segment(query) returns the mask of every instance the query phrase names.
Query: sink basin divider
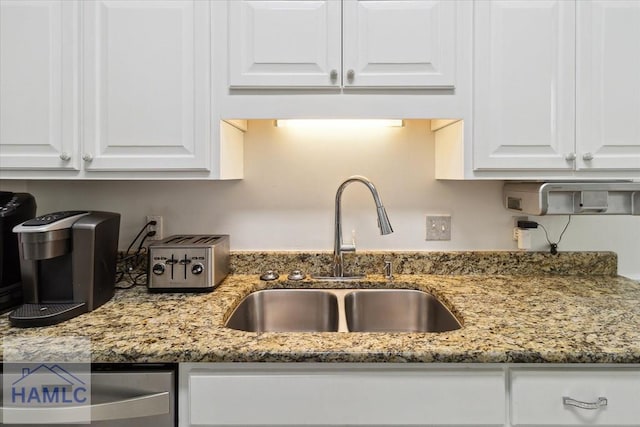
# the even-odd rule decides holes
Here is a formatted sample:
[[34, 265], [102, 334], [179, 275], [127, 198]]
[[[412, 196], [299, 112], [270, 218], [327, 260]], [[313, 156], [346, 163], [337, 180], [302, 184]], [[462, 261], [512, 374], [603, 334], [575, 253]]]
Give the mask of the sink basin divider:
[[326, 289], [323, 291], [328, 291], [332, 293], [336, 296], [337, 300], [338, 316], [338, 332], [349, 332], [347, 324], [345, 302], [345, 295], [349, 292], [353, 291], [353, 289]]

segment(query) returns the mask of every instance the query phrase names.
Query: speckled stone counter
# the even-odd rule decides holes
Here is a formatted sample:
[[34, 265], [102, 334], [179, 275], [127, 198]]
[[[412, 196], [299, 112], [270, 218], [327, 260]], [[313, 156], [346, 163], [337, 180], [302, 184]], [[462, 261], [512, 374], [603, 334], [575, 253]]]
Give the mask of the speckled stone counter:
[[[95, 362], [415, 362], [640, 363], [640, 283], [615, 275], [615, 255], [585, 255], [593, 267], [601, 257], [605, 265], [610, 265], [613, 257], [614, 272], [606, 269], [589, 276], [579, 275], [476, 274], [472, 275], [397, 274], [391, 282], [379, 275], [371, 275], [365, 280], [356, 284], [344, 282], [289, 281], [261, 282], [255, 274], [232, 274], [214, 292], [203, 294], [149, 294], [144, 286], [118, 291], [112, 300], [96, 310], [55, 326], [29, 329], [10, 328], [6, 315], [0, 316], [0, 332], [3, 337], [37, 337], [86, 336], [92, 340], [92, 357]], [[441, 333], [253, 333], [227, 329], [223, 324], [243, 297], [256, 290], [277, 287], [355, 287], [385, 288], [394, 287], [425, 290], [439, 297], [463, 322], [462, 329]], [[500, 261], [507, 255], [496, 256]], [[590, 264], [580, 261], [585, 268]]]
[[[361, 252], [344, 254], [345, 269], [352, 273], [383, 274], [384, 261], [392, 261], [394, 274], [434, 274], [447, 275], [490, 274], [515, 275], [568, 275], [613, 276], [617, 275], [617, 254], [610, 252], [563, 252], [553, 255], [547, 252], [499, 251], [420, 252], [400, 252]], [[317, 273], [328, 274], [332, 259], [332, 253], [326, 252], [313, 253], [305, 252], [233, 252], [230, 261], [232, 273], [241, 274], [259, 274], [267, 270], [273, 270], [285, 275], [292, 270], [300, 269], [307, 273]]]

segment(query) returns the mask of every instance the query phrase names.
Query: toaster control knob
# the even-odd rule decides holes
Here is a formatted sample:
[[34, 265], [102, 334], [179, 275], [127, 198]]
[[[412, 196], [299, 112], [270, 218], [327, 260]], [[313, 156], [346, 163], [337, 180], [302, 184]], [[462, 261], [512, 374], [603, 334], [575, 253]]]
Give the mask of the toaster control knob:
[[154, 274], [159, 275], [163, 274], [165, 271], [165, 265], [160, 263], [157, 263], [153, 265], [152, 270]]
[[201, 274], [204, 270], [204, 266], [198, 262], [191, 267], [191, 270], [192, 274], [197, 275]]

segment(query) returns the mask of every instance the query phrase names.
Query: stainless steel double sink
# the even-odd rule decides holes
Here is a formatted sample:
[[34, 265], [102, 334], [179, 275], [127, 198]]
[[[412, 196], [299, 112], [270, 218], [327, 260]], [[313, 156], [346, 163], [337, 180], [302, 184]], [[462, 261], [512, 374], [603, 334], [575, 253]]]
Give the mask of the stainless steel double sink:
[[226, 322], [225, 326], [232, 329], [254, 332], [444, 332], [461, 328], [461, 323], [447, 308], [444, 304], [431, 294], [417, 290], [407, 289], [268, 289], [252, 293], [243, 299]]

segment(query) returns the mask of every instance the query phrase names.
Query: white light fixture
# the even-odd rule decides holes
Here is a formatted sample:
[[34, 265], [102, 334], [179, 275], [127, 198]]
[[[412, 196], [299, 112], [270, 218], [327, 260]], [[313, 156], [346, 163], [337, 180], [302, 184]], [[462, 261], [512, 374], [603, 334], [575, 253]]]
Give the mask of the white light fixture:
[[315, 129], [321, 128], [330, 129], [351, 129], [372, 128], [395, 127], [403, 127], [403, 120], [397, 119], [283, 119], [281, 120], [276, 120], [276, 127], [285, 127]]

